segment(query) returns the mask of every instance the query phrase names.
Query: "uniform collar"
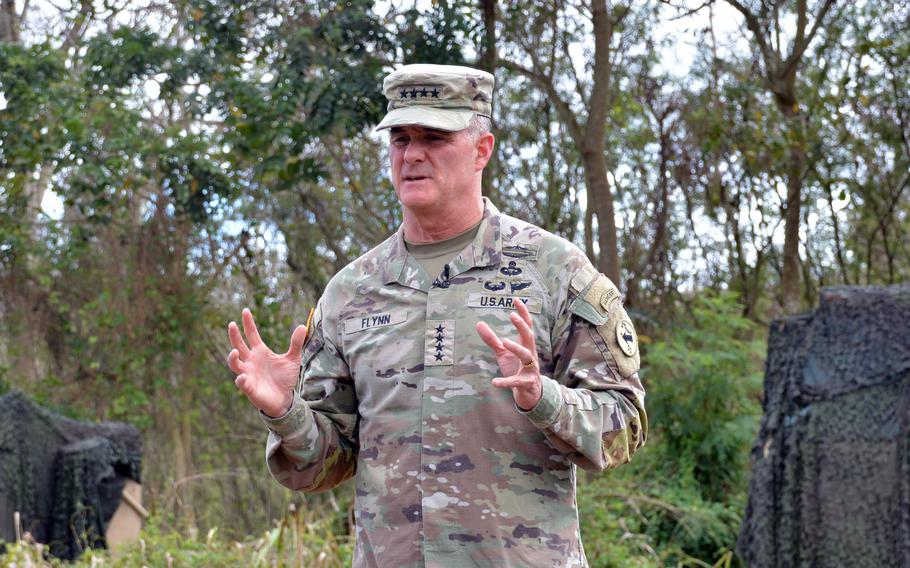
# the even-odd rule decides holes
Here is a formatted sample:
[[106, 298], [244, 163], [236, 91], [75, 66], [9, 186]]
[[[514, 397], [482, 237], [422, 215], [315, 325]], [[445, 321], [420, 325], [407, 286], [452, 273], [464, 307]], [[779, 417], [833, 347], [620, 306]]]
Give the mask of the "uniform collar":
[[[451, 278], [472, 268], [499, 265], [501, 257], [501, 213], [487, 198], [483, 196], [484, 211], [480, 226], [474, 239], [449, 265], [449, 277]], [[381, 268], [383, 281], [387, 284], [395, 282], [405, 286], [426, 291], [432, 283], [432, 279], [426, 275], [415, 258], [408, 253], [404, 240], [403, 224], [392, 237], [386, 241], [386, 248]]]

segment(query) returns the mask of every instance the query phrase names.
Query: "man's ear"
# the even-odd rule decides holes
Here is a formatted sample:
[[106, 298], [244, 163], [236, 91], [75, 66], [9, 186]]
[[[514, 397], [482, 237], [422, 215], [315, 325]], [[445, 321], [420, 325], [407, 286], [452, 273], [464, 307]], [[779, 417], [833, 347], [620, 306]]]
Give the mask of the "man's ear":
[[479, 136], [475, 144], [476, 151], [475, 166], [475, 171], [481, 171], [487, 165], [491, 158], [495, 144], [495, 137], [490, 131]]

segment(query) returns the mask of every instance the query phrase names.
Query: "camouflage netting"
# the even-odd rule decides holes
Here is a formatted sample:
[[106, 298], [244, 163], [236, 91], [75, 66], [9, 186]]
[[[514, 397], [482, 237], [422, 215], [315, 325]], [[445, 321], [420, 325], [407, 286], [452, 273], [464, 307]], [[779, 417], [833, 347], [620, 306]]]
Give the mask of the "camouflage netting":
[[48, 543], [52, 554], [61, 558], [73, 559], [87, 547], [103, 547], [107, 524], [120, 502], [122, 489], [128, 479], [140, 482], [141, 451], [139, 431], [131, 425], [109, 422], [93, 424], [80, 422], [56, 415], [37, 405], [20, 392], [15, 391], [0, 398], [0, 539], [10, 542], [15, 539], [13, 512], [20, 512], [22, 529], [29, 532], [37, 541]]
[[765, 382], [765, 411], [757, 441], [752, 451], [753, 474], [748, 502], [738, 544], [738, 551], [753, 568], [805, 566], [846, 566], [855, 567], [910, 566], [910, 458], [907, 438], [910, 431], [910, 285], [883, 287], [835, 287], [823, 289], [819, 308], [814, 313], [775, 321], [771, 326]]

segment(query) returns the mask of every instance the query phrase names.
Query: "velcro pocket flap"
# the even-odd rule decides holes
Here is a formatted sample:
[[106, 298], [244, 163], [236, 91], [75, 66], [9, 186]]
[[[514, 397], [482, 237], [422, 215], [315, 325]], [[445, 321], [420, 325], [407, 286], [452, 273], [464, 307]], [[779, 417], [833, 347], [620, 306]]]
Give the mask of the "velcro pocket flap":
[[568, 308], [570, 312], [598, 326], [604, 325], [611, 317], [617, 309], [621, 309], [622, 299], [618, 289], [612, 281], [602, 274], [596, 274]]

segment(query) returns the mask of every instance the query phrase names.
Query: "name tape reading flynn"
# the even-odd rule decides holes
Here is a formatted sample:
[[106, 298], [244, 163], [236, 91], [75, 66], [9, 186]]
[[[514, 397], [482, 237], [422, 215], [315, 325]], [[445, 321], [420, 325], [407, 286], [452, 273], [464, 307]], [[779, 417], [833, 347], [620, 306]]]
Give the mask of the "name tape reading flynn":
[[404, 323], [407, 319], [407, 312], [393, 312], [389, 313], [368, 314], [358, 317], [351, 318], [344, 320], [344, 334], [348, 335], [370, 329], [380, 327], [384, 327]]

